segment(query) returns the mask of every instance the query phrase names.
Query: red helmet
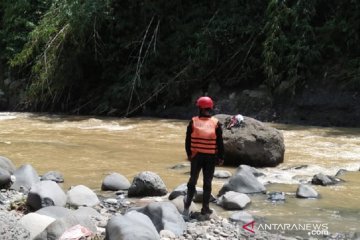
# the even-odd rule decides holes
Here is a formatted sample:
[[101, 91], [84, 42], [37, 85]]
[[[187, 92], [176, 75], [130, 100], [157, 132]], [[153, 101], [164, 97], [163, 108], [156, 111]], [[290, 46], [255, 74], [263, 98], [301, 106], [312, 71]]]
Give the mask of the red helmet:
[[200, 108], [208, 108], [213, 109], [213, 104], [214, 106], [212, 99], [210, 97], [204, 96], [202, 97], [200, 97], [197, 101], [196, 106], [198, 106]]

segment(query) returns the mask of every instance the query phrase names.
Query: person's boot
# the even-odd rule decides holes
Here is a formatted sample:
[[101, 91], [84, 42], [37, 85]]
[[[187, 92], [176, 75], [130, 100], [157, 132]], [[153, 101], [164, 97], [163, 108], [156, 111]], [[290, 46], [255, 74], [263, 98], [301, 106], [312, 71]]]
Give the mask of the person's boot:
[[213, 210], [208, 207], [210, 206], [203, 206], [201, 210], [201, 214], [204, 215], [211, 215], [213, 212]]

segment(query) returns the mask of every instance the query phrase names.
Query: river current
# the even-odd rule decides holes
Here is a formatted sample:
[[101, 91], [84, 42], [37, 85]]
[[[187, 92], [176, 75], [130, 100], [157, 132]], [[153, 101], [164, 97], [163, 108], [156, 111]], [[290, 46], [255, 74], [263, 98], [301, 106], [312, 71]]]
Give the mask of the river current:
[[[51, 115], [41, 114], [0, 112], [0, 155], [11, 159], [17, 167], [29, 163], [37, 170], [40, 175], [52, 170], [61, 171], [66, 181], [62, 186], [64, 190], [74, 185], [83, 184], [101, 193], [100, 189], [103, 178], [110, 172], [119, 172], [131, 181], [135, 175], [142, 171], [152, 171], [160, 175], [169, 190], [188, 181], [189, 168], [174, 170], [170, 168], [177, 164], [186, 162], [184, 143], [187, 121], [171, 119], [135, 118], [130, 119]], [[284, 224], [326, 224], [330, 232], [360, 232], [360, 128], [332, 128], [266, 123], [282, 131], [285, 141], [285, 162], [274, 168], [259, 168], [266, 175], [258, 179], [265, 184], [269, 192], [286, 192], [286, 200], [283, 204], [269, 202], [266, 195], [250, 195], [252, 203], [246, 210], [255, 216], [258, 222]], [[298, 184], [303, 181], [309, 181], [314, 174], [321, 173], [334, 176], [340, 168], [350, 171], [341, 176], [345, 182], [334, 186], [313, 186], [322, 196], [314, 200], [294, 198]], [[213, 179], [213, 195], [217, 193], [226, 180]], [[232, 214], [212, 205], [222, 215]], [[217, 167], [234, 173], [236, 168], [224, 167]], [[202, 185], [200, 176], [198, 186]]]

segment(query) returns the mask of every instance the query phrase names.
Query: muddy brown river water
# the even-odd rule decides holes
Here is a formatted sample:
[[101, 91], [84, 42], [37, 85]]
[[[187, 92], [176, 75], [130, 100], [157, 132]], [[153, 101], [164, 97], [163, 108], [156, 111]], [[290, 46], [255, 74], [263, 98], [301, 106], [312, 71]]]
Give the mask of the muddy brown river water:
[[[63, 173], [65, 180], [62, 188], [66, 189], [73, 185], [83, 184], [99, 192], [102, 180], [109, 172], [119, 172], [130, 180], [141, 171], [153, 171], [161, 176], [169, 190], [188, 181], [188, 168], [175, 170], [170, 167], [185, 161], [184, 141], [187, 121], [170, 119], [131, 118], [131, 119], [49, 115], [40, 114], [0, 112], [0, 155], [11, 159], [18, 167], [26, 163], [33, 165], [40, 175], [53, 169]], [[360, 160], [360, 128], [328, 128], [307, 126], [274, 124], [268, 124], [282, 131], [284, 135], [286, 150], [284, 163], [274, 168], [258, 169], [266, 175], [258, 179], [267, 185], [267, 191], [281, 191], [286, 193], [286, 203], [270, 203], [265, 195], [249, 195], [253, 202], [246, 210], [265, 223], [288, 224], [326, 224], [330, 232], [360, 231]], [[321, 172], [325, 174], [334, 175], [340, 169], [352, 170], [341, 177], [345, 182], [335, 186], [314, 186], [321, 195], [320, 199], [312, 200], [295, 198], [296, 189], [300, 181], [310, 180], [313, 175]], [[217, 193], [226, 180], [214, 179], [213, 194]], [[217, 207], [213, 206], [222, 215], [228, 215], [232, 212], [226, 212]], [[236, 168], [224, 167], [217, 167], [234, 172]], [[308, 167], [297, 169], [293, 168], [302, 164]], [[200, 177], [198, 185], [202, 184]]]

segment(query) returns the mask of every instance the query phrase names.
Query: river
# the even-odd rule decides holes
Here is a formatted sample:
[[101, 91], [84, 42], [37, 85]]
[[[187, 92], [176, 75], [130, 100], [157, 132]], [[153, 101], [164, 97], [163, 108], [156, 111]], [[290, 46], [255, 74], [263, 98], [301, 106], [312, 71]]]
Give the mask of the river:
[[[1, 112], [0, 117], [0, 155], [11, 159], [18, 167], [29, 162], [41, 175], [54, 169], [63, 173], [65, 181], [62, 186], [65, 190], [74, 185], [83, 184], [99, 192], [103, 178], [110, 172], [119, 172], [130, 180], [141, 171], [153, 171], [161, 176], [169, 190], [187, 181], [189, 168], [172, 170], [172, 166], [186, 161], [184, 147], [184, 141], [187, 121], [170, 119], [136, 118], [125, 119], [76, 116], [67, 116], [25, 113], [15, 113]], [[251, 195], [252, 203], [246, 210], [266, 223], [297, 224], [319, 223], [327, 225], [330, 232], [360, 231], [360, 160], [360, 129], [348, 128], [330, 128], [268, 123], [283, 132], [286, 149], [284, 163], [274, 168], [258, 169], [266, 175], [258, 179], [266, 185], [268, 191], [282, 191], [286, 193], [286, 203], [272, 203], [266, 200], [266, 195]], [[295, 198], [295, 192], [299, 182], [309, 180], [315, 173], [334, 175], [340, 169], [352, 170], [341, 177], [345, 182], [335, 186], [313, 186], [321, 195], [320, 199], [312, 200]], [[214, 179], [213, 194], [218, 192], [225, 180]], [[235, 168], [217, 167], [234, 173]], [[223, 215], [231, 214], [215, 207]], [[301, 165], [308, 165], [304, 168], [293, 168]], [[203, 183], [199, 178], [199, 187]]]

